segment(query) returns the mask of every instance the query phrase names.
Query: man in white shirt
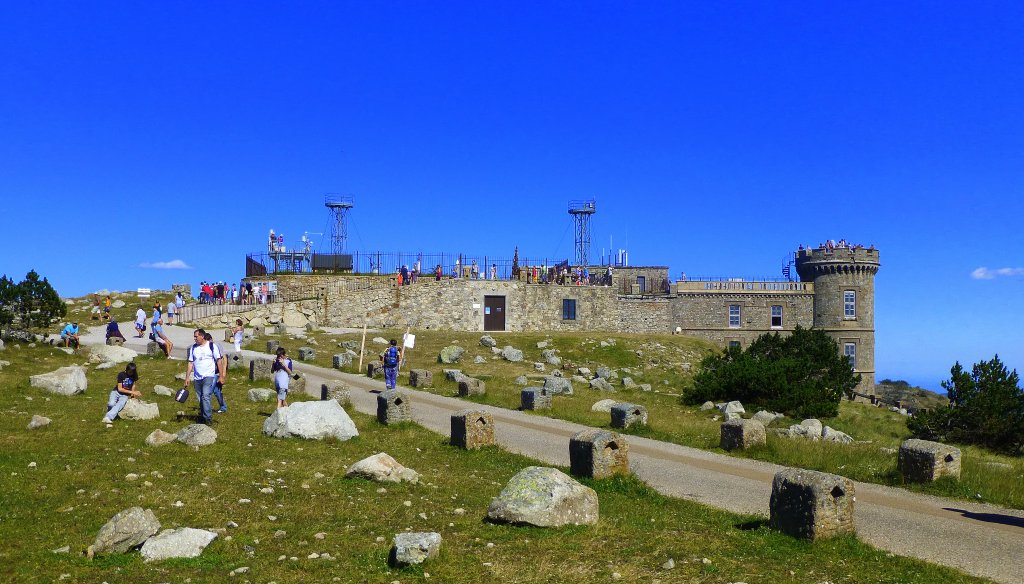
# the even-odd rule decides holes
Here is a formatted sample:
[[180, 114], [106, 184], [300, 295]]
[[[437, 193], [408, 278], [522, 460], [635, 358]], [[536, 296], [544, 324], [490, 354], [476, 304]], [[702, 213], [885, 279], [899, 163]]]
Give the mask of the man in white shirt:
[[191, 381], [195, 381], [195, 389], [200, 405], [200, 423], [210, 425], [212, 421], [212, 406], [211, 399], [214, 387], [217, 382], [224, 383], [226, 376], [223, 360], [218, 346], [214, 343], [206, 341], [206, 332], [202, 329], [195, 329], [194, 334], [195, 344], [188, 350], [185, 386], [187, 387]]
[[144, 335], [146, 315], [145, 310], [140, 306], [136, 313], [135, 326], [137, 333], [137, 338], [142, 338]]

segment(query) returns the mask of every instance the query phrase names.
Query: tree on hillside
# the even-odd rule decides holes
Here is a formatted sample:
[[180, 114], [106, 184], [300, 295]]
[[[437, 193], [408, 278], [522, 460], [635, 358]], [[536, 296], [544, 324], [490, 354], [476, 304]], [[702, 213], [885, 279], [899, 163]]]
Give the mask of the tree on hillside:
[[948, 391], [949, 407], [920, 413], [908, 420], [908, 427], [914, 437], [938, 441], [981, 445], [996, 451], [1018, 456], [1024, 447], [1024, 393], [1019, 385], [1019, 377], [1016, 370], [1009, 371], [996, 355], [993, 359], [974, 364], [970, 372], [965, 371], [959, 361], [951, 368], [951, 378], [941, 384]]
[[694, 378], [694, 387], [684, 394], [684, 400], [690, 403], [699, 403], [707, 401], [737, 400], [781, 412], [794, 417], [832, 417], [838, 414], [838, 405], [844, 393], [850, 393], [860, 380], [860, 376], [855, 374], [849, 360], [839, 354], [836, 342], [822, 331], [807, 329], [798, 326], [791, 335], [784, 337], [775, 332], [759, 336], [745, 351], [733, 346], [722, 354], [709, 356], [702, 361], [701, 370]]
[[0, 326], [5, 330], [16, 328], [26, 329], [47, 327], [56, 319], [62, 318], [67, 312], [66, 306], [57, 293], [45, 278], [41, 278], [33, 269], [26, 276], [24, 280], [16, 285], [6, 275], [0, 278]]

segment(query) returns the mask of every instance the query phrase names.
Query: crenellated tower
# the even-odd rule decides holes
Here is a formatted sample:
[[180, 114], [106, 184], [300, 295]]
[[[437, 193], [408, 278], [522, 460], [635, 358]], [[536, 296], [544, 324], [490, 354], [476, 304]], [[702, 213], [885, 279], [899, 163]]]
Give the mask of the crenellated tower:
[[855, 372], [863, 378], [854, 391], [864, 396], [874, 395], [875, 373], [874, 278], [880, 266], [878, 249], [840, 247], [831, 249], [820, 247], [816, 249], [801, 249], [796, 252], [796, 267], [801, 281], [814, 283], [813, 317], [813, 328], [824, 331], [836, 340], [840, 353], [849, 357], [853, 362]]

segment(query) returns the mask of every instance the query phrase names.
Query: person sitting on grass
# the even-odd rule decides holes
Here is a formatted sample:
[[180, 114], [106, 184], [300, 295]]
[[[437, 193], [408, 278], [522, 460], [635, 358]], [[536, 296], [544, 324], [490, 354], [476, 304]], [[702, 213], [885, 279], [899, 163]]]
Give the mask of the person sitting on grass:
[[64, 343], [65, 347], [69, 347], [73, 346], [76, 350], [78, 348], [80, 339], [79, 334], [79, 326], [77, 322], [73, 322], [68, 324], [62, 331], [60, 334], [60, 338]]
[[115, 388], [111, 392], [108, 399], [106, 415], [102, 418], [102, 423], [107, 424], [111, 424], [130, 399], [141, 397], [141, 392], [134, 388], [138, 378], [136, 366], [134, 362], [130, 362], [126, 366], [125, 370], [118, 374]]
[[152, 332], [154, 341], [158, 343], [168, 358], [169, 358], [173, 349], [173, 344], [163, 331], [162, 322], [163, 324], [162, 318], [158, 317], [153, 324]]
[[119, 329], [117, 321], [115, 317], [111, 317], [111, 319], [106, 328], [106, 335], [105, 335], [107, 339], [114, 338], [120, 338], [123, 343], [126, 339]]

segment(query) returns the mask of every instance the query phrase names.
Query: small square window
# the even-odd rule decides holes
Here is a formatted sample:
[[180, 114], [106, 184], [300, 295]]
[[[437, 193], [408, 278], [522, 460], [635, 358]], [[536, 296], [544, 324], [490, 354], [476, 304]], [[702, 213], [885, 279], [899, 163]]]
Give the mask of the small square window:
[[856, 319], [856, 292], [852, 290], [844, 291], [844, 319]]
[[729, 349], [730, 348], [740, 348], [741, 344], [740, 341], [734, 340], [732, 340], [728, 342]]
[[771, 308], [771, 328], [782, 328], [783, 324], [783, 307], [780, 305], [772, 305]]
[[740, 328], [741, 310], [739, 304], [730, 304], [729, 307], [729, 328]]
[[576, 320], [576, 299], [563, 299], [562, 320]]
[[856, 368], [856, 343], [844, 343], [844, 356], [846, 356], [850, 363], [851, 367]]

